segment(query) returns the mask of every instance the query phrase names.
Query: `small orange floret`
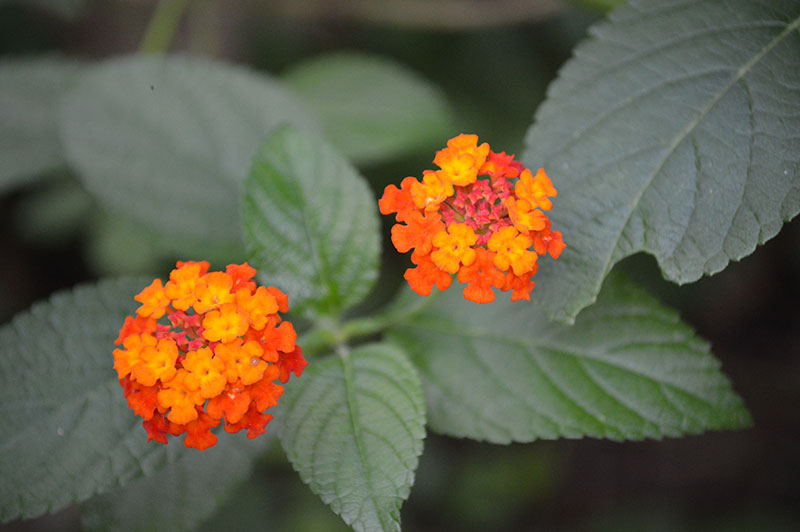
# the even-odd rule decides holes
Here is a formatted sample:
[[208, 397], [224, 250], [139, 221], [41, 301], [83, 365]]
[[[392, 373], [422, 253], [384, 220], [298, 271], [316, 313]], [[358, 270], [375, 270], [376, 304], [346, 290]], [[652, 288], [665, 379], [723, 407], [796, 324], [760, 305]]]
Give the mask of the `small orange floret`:
[[160, 339], [156, 346], [147, 346], [142, 349], [139, 362], [132, 367], [131, 374], [133, 379], [145, 386], [154, 386], [157, 380], [161, 380], [162, 384], [174, 378], [176, 372], [175, 363], [178, 356], [177, 345], [173, 339]]
[[212, 417], [199, 407], [195, 407], [198, 413], [198, 417], [186, 425], [186, 436], [184, 440], [185, 447], [195, 448], [202, 451], [216, 444], [218, 439], [216, 435], [212, 433], [210, 429], [219, 425], [220, 420]]
[[235, 293], [242, 288], [246, 288], [251, 292], [256, 289], [256, 283], [251, 280], [256, 274], [258, 272], [246, 262], [240, 265], [232, 264], [227, 266], [226, 270], [226, 274], [231, 277], [233, 283], [231, 291]]
[[277, 288], [269, 286], [267, 289], [270, 294], [274, 297], [278, 305], [278, 309], [280, 313], [285, 313], [289, 311], [288, 299], [287, 295]]
[[[426, 210], [436, 210], [441, 203], [446, 200], [454, 194], [453, 184], [447, 179], [442, 171], [424, 170], [422, 183], [415, 182], [411, 184], [411, 195], [415, 207]], [[408, 213], [404, 218], [408, 219]]]
[[417, 249], [419, 253], [426, 254], [431, 251], [434, 237], [439, 233], [445, 231], [445, 224], [441, 221], [441, 217], [438, 213], [426, 212], [423, 214], [418, 211], [415, 211], [405, 218], [406, 225], [397, 224], [393, 226], [391, 231], [392, 241], [398, 251], [405, 252], [415, 248]]
[[186, 424], [198, 418], [198, 414], [195, 406], [203, 404], [204, 400], [198, 389], [191, 389], [189, 385], [186, 381], [188, 373], [185, 369], [179, 369], [172, 380], [165, 384], [163, 388], [158, 392], [157, 398], [159, 407], [169, 411], [166, 419], [177, 424]]
[[295, 349], [297, 334], [293, 326], [290, 322], [283, 322], [275, 326], [266, 327], [260, 335], [253, 337], [263, 349], [263, 358], [270, 362], [275, 362], [278, 358], [278, 353], [282, 352], [289, 353]]
[[526, 300], [530, 300], [530, 294], [535, 285], [534, 281], [532, 279], [538, 269], [538, 264], [535, 264], [533, 269], [529, 272], [521, 276], [514, 275], [513, 273], [509, 273], [506, 275], [504, 291], [512, 290], [511, 301]]
[[128, 403], [129, 407], [137, 415], [146, 420], [152, 419], [157, 407], [157, 400], [158, 388], [155, 386], [144, 386], [129, 379], [122, 379], [120, 382], [124, 390], [124, 395]]
[[197, 297], [193, 305], [195, 311], [199, 313], [204, 313], [233, 301], [234, 295], [231, 291], [233, 284], [233, 280], [230, 275], [222, 272], [212, 272], [204, 276], [197, 284], [195, 291]]
[[447, 290], [452, 282], [452, 275], [438, 268], [431, 259], [429, 255], [422, 255], [412, 254], [412, 261], [416, 264], [416, 268], [410, 268], [405, 271], [404, 278], [408, 281], [410, 288], [420, 295], [429, 296], [434, 285], [441, 291]]
[[543, 169], [539, 169], [534, 177], [529, 169], [525, 169], [521, 174], [518, 182], [515, 188], [515, 192], [518, 197], [527, 200], [533, 205], [537, 206], [546, 211], [552, 209], [552, 203], [547, 197], [555, 197], [557, 193], [550, 180]]
[[540, 231], [544, 229], [547, 221], [547, 217], [542, 211], [537, 208], [533, 208], [530, 202], [525, 199], [516, 199], [510, 196], [505, 202], [509, 217], [514, 226], [521, 232], [526, 234], [531, 231]]
[[227, 303], [217, 310], [213, 310], [207, 313], [203, 321], [203, 337], [209, 341], [218, 342], [229, 342], [240, 336], [244, 335], [248, 329], [248, 322], [246, 317], [241, 313], [236, 305], [231, 303]]
[[267, 325], [268, 316], [275, 314], [278, 310], [278, 303], [275, 298], [264, 286], [257, 288], [253, 294], [248, 288], [244, 287], [236, 291], [236, 302], [240, 311], [244, 311], [251, 327], [257, 330], [263, 329]]
[[132, 334], [127, 336], [124, 340], [123, 345], [123, 349], [115, 349], [113, 353], [115, 361], [114, 367], [121, 379], [130, 374], [133, 367], [140, 363], [142, 351], [146, 348], [155, 346], [157, 342], [156, 338], [150, 334], [145, 333], [143, 334]]
[[300, 377], [304, 369], [308, 364], [302, 354], [302, 350], [299, 345], [291, 352], [279, 352], [280, 357], [277, 364], [279, 368], [279, 379], [281, 383], [287, 383], [292, 372], [296, 377]]
[[171, 302], [164, 292], [164, 288], [161, 279], [155, 279], [150, 285], [133, 298], [143, 304], [137, 311], [138, 316], [145, 318], [150, 317], [154, 319], [158, 319], [165, 314], [167, 305]]
[[237, 381], [236, 383], [229, 384], [224, 393], [209, 400], [207, 408], [208, 414], [217, 419], [225, 419], [226, 423], [237, 423], [247, 411], [251, 402], [251, 396], [242, 383]]
[[135, 297], [141, 304], [136, 316], [127, 316], [115, 344], [121, 346], [113, 351], [115, 369], [128, 404], [135, 414], [143, 418], [149, 441], [168, 442], [167, 436], [185, 435], [184, 445], [202, 450], [214, 445], [218, 438], [210, 430], [224, 421], [227, 433], [247, 429], [249, 438], [259, 435], [272, 417], [263, 411], [276, 405], [283, 389], [276, 381], [286, 382], [291, 374], [300, 376], [306, 363], [296, 342], [297, 335], [291, 323], [282, 319], [280, 314], [289, 311], [288, 296], [276, 287], [258, 287], [254, 280], [257, 271], [247, 264], [229, 265], [224, 272], [208, 272], [208, 262], [178, 262], [165, 287], [158, 278]]
[[[430, 294], [434, 285], [443, 290], [448, 288], [455, 273], [460, 282], [468, 283], [463, 293], [468, 300], [484, 303], [494, 300], [494, 288], [511, 292], [512, 301], [529, 298], [535, 283], [531, 279], [537, 270], [537, 260], [547, 253], [556, 260], [565, 247], [561, 233], [551, 230], [551, 222], [545, 212], [553, 208], [551, 198], [557, 196], [557, 191], [543, 169], [539, 169], [535, 175], [521, 163], [505, 152], [493, 152], [487, 143], [479, 144], [477, 135], [462, 134], [448, 140], [446, 147], [436, 153], [434, 161], [439, 170], [424, 170], [421, 182], [410, 176], [404, 179], [401, 190], [389, 184], [379, 203], [382, 214], [398, 213], [397, 222], [391, 229], [392, 244], [402, 253], [412, 251], [411, 259], [417, 267], [407, 269], [404, 276], [412, 289], [424, 297]], [[486, 257], [492, 257], [491, 267], [486, 261]], [[483, 258], [476, 263], [478, 254]]]
[[150, 317], [144, 318], [138, 316], [135, 318], [132, 316], [126, 316], [123, 326], [118, 337], [115, 341], [115, 345], [120, 345], [130, 335], [145, 333], [154, 333], [157, 329], [157, 324], [156, 319]]
[[412, 186], [418, 181], [413, 177], [406, 177], [401, 183], [401, 188], [399, 189], [394, 185], [389, 185], [385, 188], [383, 196], [379, 199], [379, 207], [381, 214], [386, 215], [396, 213], [396, 220], [400, 222], [404, 221], [409, 212], [413, 212], [416, 207], [411, 194]]
[[446, 231], [438, 232], [433, 239], [433, 244], [437, 249], [431, 253], [431, 258], [437, 267], [449, 273], [457, 273], [461, 264], [468, 266], [475, 260], [475, 250], [472, 246], [477, 242], [478, 237], [470, 226], [462, 223], [454, 223], [449, 226]]
[[251, 340], [243, 343], [240, 337], [231, 342], [217, 345], [216, 353], [224, 363], [225, 371], [225, 376], [230, 384], [240, 379], [244, 385], [255, 383], [262, 378], [267, 367], [267, 362], [262, 359], [263, 350], [258, 342]]
[[511, 267], [515, 275], [522, 275], [527, 272], [531, 271], [538, 258], [536, 253], [529, 250], [533, 242], [529, 236], [520, 233], [512, 226], [507, 226], [500, 229], [492, 235], [488, 243], [487, 248], [496, 253], [494, 260], [494, 264], [499, 270], [506, 271]]
[[248, 430], [247, 435], [248, 439], [252, 439], [264, 433], [266, 425], [273, 419], [272, 415], [262, 413], [251, 403], [249, 408], [239, 421], [234, 423], [226, 423], [225, 428], [225, 432], [235, 433], [245, 429]]
[[187, 352], [182, 365], [188, 372], [186, 379], [187, 386], [194, 389], [199, 389], [202, 397], [206, 398], [210, 398], [220, 394], [227, 384], [227, 380], [223, 374], [226, 368], [225, 363], [207, 347], [196, 350]]
[[468, 284], [463, 291], [464, 297], [469, 300], [478, 303], [488, 303], [494, 301], [495, 295], [492, 288], [502, 289], [505, 284], [505, 275], [495, 267], [494, 260], [495, 254], [480, 247], [476, 253], [476, 260], [470, 265], [461, 269], [458, 274], [458, 278], [459, 282]]

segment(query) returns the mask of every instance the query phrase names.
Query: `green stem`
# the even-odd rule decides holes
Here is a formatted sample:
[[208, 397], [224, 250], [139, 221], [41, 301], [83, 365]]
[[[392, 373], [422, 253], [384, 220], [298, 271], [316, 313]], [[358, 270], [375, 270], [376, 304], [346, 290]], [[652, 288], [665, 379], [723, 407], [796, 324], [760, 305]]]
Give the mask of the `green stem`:
[[183, 14], [191, 0], [161, 0], [155, 10], [149, 22], [139, 49], [141, 53], [148, 54], [159, 53], [167, 51], [172, 41]]
[[386, 312], [367, 317], [357, 318], [343, 323], [337, 319], [329, 318], [320, 320], [308, 331], [298, 339], [298, 343], [302, 348], [305, 356], [312, 358], [315, 356], [345, 347], [353, 340], [378, 334], [404, 320], [409, 316], [420, 311], [427, 306], [439, 295], [438, 291], [425, 298], [420, 297], [417, 303], [401, 311], [393, 308]]

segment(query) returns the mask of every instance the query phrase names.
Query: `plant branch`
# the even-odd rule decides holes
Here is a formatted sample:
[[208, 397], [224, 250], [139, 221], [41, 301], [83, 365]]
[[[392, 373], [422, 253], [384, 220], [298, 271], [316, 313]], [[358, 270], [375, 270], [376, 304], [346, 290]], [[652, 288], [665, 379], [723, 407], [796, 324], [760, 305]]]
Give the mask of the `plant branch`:
[[139, 48], [140, 52], [146, 54], [159, 53], [167, 51], [172, 41], [183, 14], [191, 0], [161, 0], [155, 10], [149, 22]]
[[399, 308], [395, 305], [390, 306], [387, 311], [374, 314], [370, 316], [354, 319], [342, 322], [337, 319], [329, 318], [321, 319], [298, 339], [298, 343], [307, 357], [313, 357], [339, 348], [348, 345], [351, 341], [382, 333], [387, 329], [403, 321], [409, 316], [420, 311], [431, 303], [439, 294], [438, 290], [427, 297], [420, 297], [418, 303], [409, 307]]

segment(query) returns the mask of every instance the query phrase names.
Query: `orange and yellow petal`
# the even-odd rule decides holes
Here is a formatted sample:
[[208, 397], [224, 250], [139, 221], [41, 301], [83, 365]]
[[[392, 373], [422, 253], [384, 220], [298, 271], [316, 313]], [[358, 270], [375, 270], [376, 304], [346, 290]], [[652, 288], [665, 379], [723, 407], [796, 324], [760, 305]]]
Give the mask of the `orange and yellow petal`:
[[494, 263], [497, 268], [505, 272], [511, 267], [515, 275], [522, 275], [532, 270], [538, 258], [537, 254], [529, 249], [534, 242], [530, 236], [519, 233], [516, 228], [507, 225], [494, 233], [487, 244], [489, 250], [495, 252]]
[[196, 299], [195, 292], [195, 288], [203, 273], [201, 273], [203, 265], [193, 262], [188, 262], [177, 268], [170, 273], [170, 279], [165, 286], [164, 291], [166, 296], [172, 301], [172, 305], [175, 309], [186, 311], [193, 305]]
[[528, 200], [509, 197], [505, 202], [509, 217], [516, 228], [522, 233], [527, 233], [531, 231], [540, 231], [546, 226], [547, 218], [545, 214], [537, 208], [534, 208]]
[[145, 318], [149, 317], [157, 319], [164, 315], [170, 302], [169, 298], [165, 295], [163, 285], [161, 279], [155, 279], [150, 285], [133, 298], [142, 304], [137, 310], [138, 316]]
[[464, 297], [469, 300], [478, 303], [487, 303], [492, 302], [495, 298], [495, 294], [492, 288], [496, 288], [501, 289], [505, 284], [505, 274], [497, 269], [494, 264], [495, 253], [479, 247], [476, 251], [476, 259], [471, 265], [462, 267], [458, 274], [458, 278], [459, 282], [468, 284], [463, 291]]
[[143, 348], [156, 346], [157, 342], [156, 338], [151, 334], [143, 333], [145, 334], [132, 334], [126, 337], [123, 343], [123, 349], [115, 349], [113, 353], [115, 361], [114, 368], [117, 371], [120, 378], [124, 378], [131, 372], [132, 368], [141, 362], [141, 355]]
[[187, 384], [186, 379], [188, 372], [184, 369], [179, 369], [172, 380], [165, 385], [158, 393], [157, 398], [159, 407], [170, 410], [166, 418], [173, 423], [184, 425], [198, 418], [198, 415], [195, 406], [202, 404], [204, 399], [201, 395], [199, 390], [193, 389]]
[[441, 203], [454, 194], [453, 184], [446, 178], [444, 173], [430, 170], [423, 171], [423, 178], [422, 183], [416, 182], [411, 185], [411, 196], [416, 207], [420, 209], [433, 210], [437, 208]]
[[233, 279], [227, 273], [219, 272], [211, 272], [202, 277], [198, 282], [195, 289], [196, 299], [193, 305], [195, 311], [199, 313], [204, 313], [234, 301], [234, 295], [231, 291], [233, 284]]
[[427, 297], [431, 292], [434, 285], [438, 290], [443, 291], [450, 287], [452, 280], [452, 275], [438, 268], [434, 263], [429, 255], [417, 255], [412, 253], [412, 261], [417, 266], [413, 268], [406, 269], [404, 276], [412, 290], [421, 295]]
[[473, 229], [464, 223], [453, 223], [445, 230], [434, 235], [433, 244], [436, 248], [430, 255], [433, 262], [438, 268], [449, 273], [456, 273], [461, 265], [470, 265], [475, 259], [475, 250], [472, 246], [476, 243], [478, 238]]
[[279, 352], [279, 361], [276, 363], [279, 369], [279, 373], [278, 377], [281, 383], [286, 383], [289, 379], [292, 372], [296, 377], [300, 377], [304, 369], [308, 364], [308, 363], [303, 356], [301, 346], [297, 346], [290, 352]]
[[552, 182], [543, 169], [539, 169], [535, 177], [532, 174], [530, 170], [526, 169], [520, 175], [520, 177], [515, 187], [515, 193], [519, 198], [527, 200], [533, 205], [538, 207], [546, 211], [552, 209], [552, 202], [547, 198], [557, 196], [557, 190], [553, 187]]
[[164, 383], [172, 379], [176, 373], [175, 363], [178, 357], [178, 351], [176, 342], [172, 339], [168, 338], [158, 340], [156, 346], [147, 346], [142, 349], [139, 362], [132, 367], [131, 374], [132, 378], [141, 384], [147, 386], [154, 386], [159, 379]]
[[200, 407], [196, 407], [198, 417], [186, 425], [186, 435], [184, 439], [184, 445], [189, 448], [194, 448], [202, 451], [216, 444], [218, 439], [216, 435], [211, 432], [211, 428], [218, 426], [220, 422], [220, 419], [215, 419], [204, 411]]
[[226, 273], [233, 281], [231, 292], [234, 293], [243, 288], [247, 288], [251, 292], [256, 290], [256, 283], [251, 279], [256, 275], [257, 271], [246, 262], [240, 265], [235, 264], [231, 264], [226, 267]]
[[115, 345], [121, 345], [128, 336], [146, 333], [153, 334], [157, 329], [157, 323], [156, 319], [149, 317], [144, 318], [137, 315], [137, 317], [127, 316], [121, 329], [118, 338], [114, 341]]
[[223, 390], [228, 382], [226, 378], [223, 374], [225, 370], [225, 366], [224, 362], [214, 355], [210, 348], [206, 347], [197, 350], [187, 352], [185, 358], [182, 363], [183, 368], [189, 372], [186, 378], [186, 385], [193, 389], [199, 389], [201, 396], [205, 398], [210, 398], [220, 394]]
[[239, 422], [247, 411], [251, 403], [251, 396], [240, 381], [233, 384], [229, 384], [225, 392], [220, 395], [209, 400], [206, 409], [209, 415], [216, 419], [225, 419], [226, 424]]
[[424, 215], [417, 211], [415, 211], [405, 219], [406, 225], [397, 224], [392, 227], [391, 232], [392, 241], [398, 251], [403, 252], [416, 248], [419, 253], [427, 254], [431, 251], [434, 237], [439, 233], [445, 231], [445, 226], [438, 213], [426, 212]]
[[246, 288], [241, 288], [236, 291], [236, 303], [240, 311], [244, 312], [252, 327], [256, 330], [260, 330], [264, 328], [268, 320], [268, 316], [278, 312], [278, 303], [273, 295], [264, 286], [257, 288], [253, 294]]
[[418, 182], [416, 178], [408, 176], [401, 183], [401, 188], [399, 189], [394, 185], [389, 185], [385, 188], [383, 196], [379, 199], [379, 207], [381, 214], [386, 215], [396, 213], [396, 220], [400, 222], [404, 221], [409, 213], [416, 210], [416, 206], [411, 193], [412, 186]]
[[246, 413], [236, 422], [226, 423], [224, 430], [230, 433], [235, 433], [245, 429], [249, 430], [247, 434], [248, 439], [252, 439], [264, 433], [266, 425], [273, 419], [272, 415], [262, 413], [251, 403]]
[[229, 342], [243, 335], [247, 332], [249, 326], [247, 317], [240, 313], [236, 304], [228, 303], [222, 306], [217, 310], [213, 310], [207, 313], [202, 323], [203, 329], [203, 337], [208, 340], [214, 342]]

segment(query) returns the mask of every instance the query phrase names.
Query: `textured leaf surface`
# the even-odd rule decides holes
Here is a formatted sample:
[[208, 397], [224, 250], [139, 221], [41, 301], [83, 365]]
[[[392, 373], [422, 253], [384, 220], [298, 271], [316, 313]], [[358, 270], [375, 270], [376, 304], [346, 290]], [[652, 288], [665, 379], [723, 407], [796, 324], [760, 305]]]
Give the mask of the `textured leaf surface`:
[[372, 344], [310, 364], [301, 377], [287, 386], [276, 417], [281, 423], [281, 441], [291, 462], [302, 478], [330, 507], [357, 531], [400, 530], [400, 505], [408, 497], [423, 444], [425, 419], [423, 398], [419, 378], [404, 352], [392, 346], [381, 344]]
[[0, 191], [29, 180], [46, 171], [66, 165], [65, 158], [58, 134], [58, 101], [67, 90], [80, 68], [79, 62], [56, 57], [31, 58], [5, 60], [0, 63]]
[[266, 76], [226, 64], [198, 58], [135, 56], [109, 60], [88, 71], [63, 101], [61, 133], [68, 157], [89, 190], [97, 196], [109, 210], [123, 213], [166, 235], [189, 238], [211, 244], [238, 242], [240, 238], [239, 194], [253, 155], [267, 134], [280, 123], [288, 122], [313, 129], [311, 121], [283, 88]]
[[335, 313], [361, 301], [376, 280], [380, 246], [376, 202], [366, 182], [348, 162], [332, 148], [316, 138], [289, 127], [278, 130], [269, 137], [254, 159], [252, 170], [246, 182], [243, 209], [245, 240], [253, 264], [259, 271], [263, 284], [277, 286], [289, 294], [293, 310], [305, 309], [321, 313]]
[[691, 282], [751, 253], [757, 245], [774, 236], [800, 209], [800, 3], [794, 1], [753, 2], [748, 0], [686, 2], [682, 1], [638, 0], [611, 13], [610, 20], [592, 27], [590, 38], [579, 46], [550, 89], [527, 136], [523, 160], [532, 167], [546, 167], [560, 193], [551, 215], [555, 227], [562, 229], [568, 248], [556, 263], [543, 263], [537, 278], [537, 297], [556, 319], [570, 320], [596, 297], [605, 276], [617, 261], [640, 250], [654, 254], [666, 278], [679, 283]]
[[114, 341], [125, 316], [137, 306], [132, 297], [148, 284], [147, 280], [122, 279], [81, 286], [52, 296], [49, 301], [37, 304], [0, 329], [0, 421], [3, 427], [0, 443], [0, 516], [4, 522], [20, 517], [30, 518], [65, 506], [158, 470], [183, 449], [180, 444], [168, 446], [149, 444], [140, 420], [128, 409], [113, 366]]
[[348, 157], [361, 163], [384, 159], [427, 144], [441, 142], [451, 127], [451, 115], [443, 94], [428, 82], [395, 62], [380, 57], [354, 53], [336, 53], [313, 59], [297, 66], [284, 77], [297, 94], [304, 98], [317, 113], [332, 143]]
[[582, 312], [573, 326], [550, 323], [538, 307], [501, 300], [480, 307], [464, 300], [458, 290], [451, 289], [430, 301], [409, 292], [397, 303], [398, 324], [390, 330], [389, 339], [406, 349], [421, 373], [426, 397], [429, 427], [444, 434], [500, 443], [529, 441], [542, 438], [590, 436], [618, 440], [677, 436], [712, 429], [747, 427], [751, 420], [739, 397], [735, 394], [706, 343], [698, 339], [673, 311], [663, 308], [645, 292], [616, 276], [611, 276], [596, 304]]
[[245, 438], [243, 433], [235, 435], [222, 433], [217, 445], [202, 452], [187, 452], [183, 457], [152, 476], [141, 478], [120, 490], [99, 495], [81, 506], [82, 529], [89, 531], [147, 532], [157, 530], [168, 530], [172, 532], [189, 532], [194, 530], [214, 513], [250, 474], [253, 462], [266, 448], [272, 439], [266, 435], [250, 440]]

